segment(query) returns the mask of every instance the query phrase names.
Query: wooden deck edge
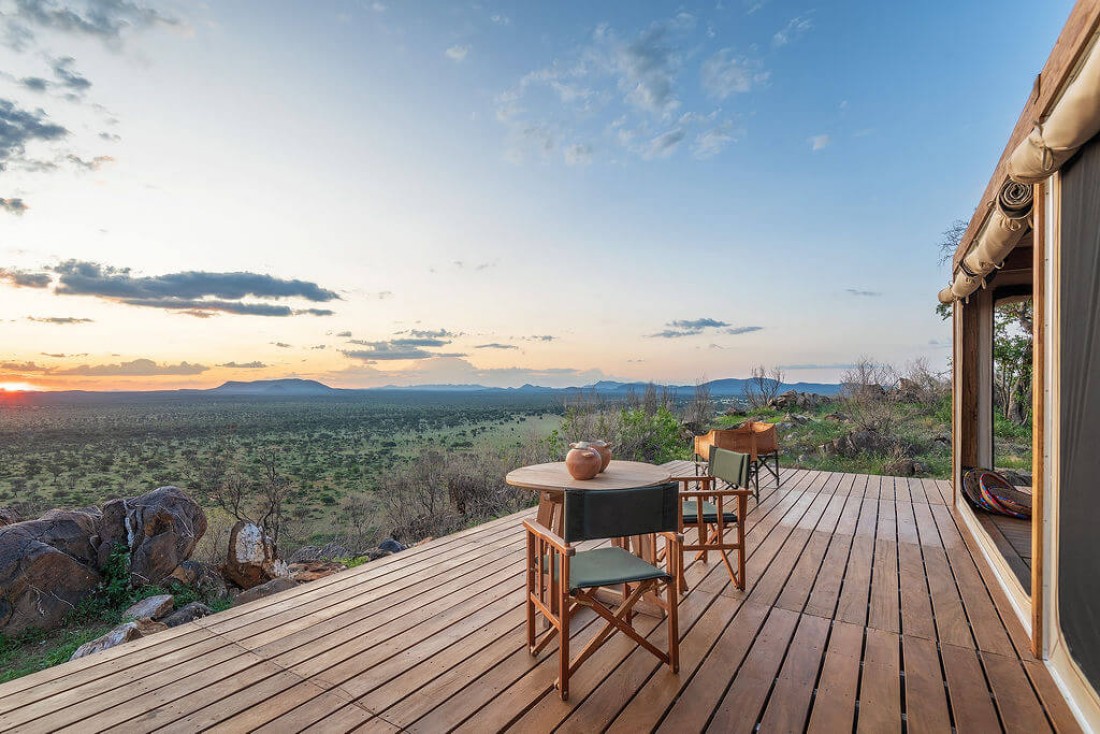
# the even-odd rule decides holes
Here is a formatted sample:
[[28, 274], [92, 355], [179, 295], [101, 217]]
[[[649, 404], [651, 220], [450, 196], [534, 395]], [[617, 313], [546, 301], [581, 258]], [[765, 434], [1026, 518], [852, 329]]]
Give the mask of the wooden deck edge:
[[955, 512], [961, 519], [960, 527], [965, 528], [967, 544], [972, 548], [977, 547], [982, 558], [990, 569], [1008, 600], [1012, 611], [1028, 636], [1032, 634], [1032, 609], [1030, 597], [1021, 585], [1015, 574], [983, 527], [972, 509], [964, 502], [956, 504]]

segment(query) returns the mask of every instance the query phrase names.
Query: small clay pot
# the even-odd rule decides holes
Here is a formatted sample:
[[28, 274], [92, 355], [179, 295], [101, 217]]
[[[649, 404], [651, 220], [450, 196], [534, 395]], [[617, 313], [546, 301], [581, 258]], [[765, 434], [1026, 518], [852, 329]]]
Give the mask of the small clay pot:
[[565, 461], [568, 472], [574, 479], [581, 480], [593, 479], [599, 472], [602, 462], [602, 458], [598, 450], [585, 442], [572, 443]]
[[600, 471], [601, 473], [606, 470], [612, 458], [612, 449], [610, 444], [605, 441], [599, 440], [595, 441], [589, 442], [589, 446], [596, 449], [600, 453], [602, 461]]

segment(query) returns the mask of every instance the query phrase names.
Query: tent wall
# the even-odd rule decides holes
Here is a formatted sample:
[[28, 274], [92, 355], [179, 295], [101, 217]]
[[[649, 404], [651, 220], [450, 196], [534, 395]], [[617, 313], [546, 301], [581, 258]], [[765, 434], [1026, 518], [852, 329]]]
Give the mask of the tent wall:
[[1100, 437], [1100, 143], [1094, 140], [1062, 171], [1059, 270], [1059, 384], [1058, 573], [1058, 619], [1069, 652], [1093, 688], [1100, 691], [1100, 581], [1100, 451], [1096, 450]]

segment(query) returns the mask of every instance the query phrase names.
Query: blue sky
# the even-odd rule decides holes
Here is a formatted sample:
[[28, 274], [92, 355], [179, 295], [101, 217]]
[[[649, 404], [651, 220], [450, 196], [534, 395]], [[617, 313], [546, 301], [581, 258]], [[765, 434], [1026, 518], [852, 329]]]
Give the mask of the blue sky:
[[223, 380], [298, 375], [347, 386], [446, 382], [582, 384], [606, 377], [681, 382], [746, 374], [754, 364], [786, 365], [791, 379], [832, 381], [860, 354], [899, 364], [922, 357], [938, 368], [946, 363], [949, 330], [934, 314], [935, 293], [947, 279], [934, 247], [941, 231], [974, 207], [1072, 3], [962, 3], [797, 2], [749, 0], [696, 3], [535, 3], [263, 2], [146, 4], [121, 0], [0, 1], [0, 264], [0, 383], [108, 389], [213, 385]]

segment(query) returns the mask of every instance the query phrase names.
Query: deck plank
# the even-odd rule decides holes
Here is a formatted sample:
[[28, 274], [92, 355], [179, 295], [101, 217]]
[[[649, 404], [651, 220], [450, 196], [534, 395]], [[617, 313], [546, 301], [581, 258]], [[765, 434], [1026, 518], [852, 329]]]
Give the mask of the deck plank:
[[[690, 591], [680, 604], [681, 670], [676, 675], [623, 635], [614, 636], [572, 676], [570, 703], [561, 703], [553, 687], [557, 662], [555, 645], [532, 658], [525, 647], [522, 561], [525, 545], [518, 513], [270, 598], [0, 686], [0, 730], [95, 732], [170, 730], [363, 732], [516, 731], [893, 731], [978, 731], [1080, 731], [1044, 665], [1031, 656], [1008, 602], [950, 503], [950, 484], [931, 480], [828, 473], [784, 468], [781, 486], [765, 485], [745, 518], [748, 574], [745, 591], [732, 588], [724, 566], [713, 557], [686, 567]], [[602, 625], [588, 609], [573, 619], [573, 646], [581, 645]], [[662, 620], [639, 615], [634, 622], [660, 648], [667, 628]], [[692, 473], [691, 463], [669, 464], [671, 473]]]

